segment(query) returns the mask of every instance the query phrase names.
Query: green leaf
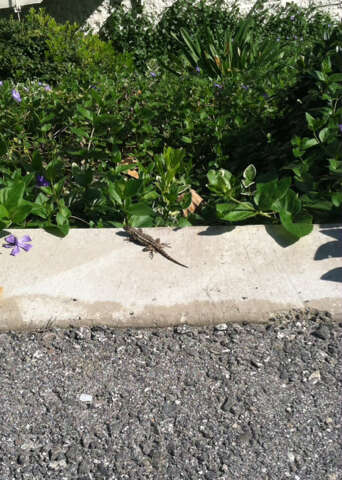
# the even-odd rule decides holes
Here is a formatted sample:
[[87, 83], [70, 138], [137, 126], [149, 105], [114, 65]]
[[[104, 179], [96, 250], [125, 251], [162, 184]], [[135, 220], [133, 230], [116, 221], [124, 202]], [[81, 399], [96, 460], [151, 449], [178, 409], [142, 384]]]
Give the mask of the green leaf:
[[257, 215], [257, 213], [254, 208], [252, 204], [248, 202], [245, 202], [241, 204], [237, 204], [234, 202], [229, 202], [222, 204], [217, 204], [216, 207], [217, 214], [220, 219], [229, 221], [233, 222], [242, 221], [253, 217]]
[[315, 118], [310, 115], [309, 113], [305, 113], [306, 120], [309, 127], [313, 129], [314, 129], [315, 123]]
[[49, 180], [53, 183], [53, 181], [57, 178], [62, 175], [64, 168], [64, 163], [59, 159], [55, 159], [50, 162], [49, 163], [46, 168], [46, 175]]
[[252, 164], [250, 164], [250, 165], [246, 167], [243, 173], [243, 175], [244, 179], [250, 182], [253, 182], [256, 176], [256, 169], [254, 165]]
[[182, 136], [181, 139], [184, 143], [188, 143], [188, 144], [192, 143], [192, 139], [186, 136]]
[[273, 204], [278, 201], [285, 196], [291, 184], [291, 177], [285, 177], [280, 180], [276, 179], [266, 183], [257, 183], [256, 188], [256, 192], [254, 196], [254, 200], [256, 204], [262, 210], [273, 210]]
[[51, 234], [52, 234], [59, 237], [64, 237], [69, 233], [70, 227], [69, 223], [62, 225], [56, 225], [49, 222], [43, 225], [44, 230]]
[[303, 213], [303, 214], [296, 216], [294, 221], [294, 217], [289, 211], [280, 212], [280, 218], [281, 222], [285, 229], [293, 235], [299, 238], [307, 235], [312, 232], [313, 228], [312, 220], [312, 216]]
[[209, 181], [208, 188], [215, 193], [223, 195], [226, 194], [232, 190], [232, 186], [231, 181], [233, 177], [232, 173], [224, 169], [217, 170], [219, 171], [213, 170], [208, 170], [207, 177]]
[[327, 127], [323, 128], [319, 133], [319, 138], [321, 142], [324, 142], [327, 137], [328, 137], [329, 133], [329, 128]]
[[41, 131], [44, 133], [48, 131], [52, 128], [52, 124], [45, 124], [41, 127]]
[[0, 190], [0, 204], [2, 204], [9, 210], [19, 205], [23, 197], [25, 189], [25, 182], [20, 180], [14, 182], [9, 186]]
[[24, 201], [23, 200], [21, 204], [10, 211], [10, 215], [13, 223], [16, 224], [21, 224], [27, 217], [27, 216], [31, 214], [33, 204], [30, 202]]
[[88, 132], [82, 129], [73, 127], [70, 127], [71, 132], [74, 133], [77, 137], [82, 139], [85, 138], [89, 138], [89, 136]]
[[153, 227], [154, 223], [153, 222], [153, 218], [149, 216], [145, 215], [140, 215], [142, 216], [137, 215], [133, 215], [128, 218], [128, 224], [132, 226], [137, 228], [146, 227]]
[[331, 210], [333, 206], [332, 202], [325, 200], [310, 200], [304, 201], [303, 199], [303, 204], [307, 207], [314, 209], [325, 211], [331, 211]]
[[133, 179], [131, 179], [126, 182], [124, 192], [125, 198], [130, 198], [135, 196], [141, 187], [142, 183], [141, 180]]
[[77, 106], [77, 110], [83, 117], [87, 119], [91, 122], [93, 122], [94, 118], [94, 113], [86, 109], [81, 106]]
[[120, 188], [119, 189], [119, 184], [108, 181], [108, 193], [111, 201], [112, 201], [114, 205], [116, 204], [123, 205], [122, 194], [122, 192]]
[[302, 208], [302, 204], [300, 199], [298, 198], [298, 194], [297, 194], [291, 189], [289, 189], [283, 197], [274, 202], [272, 207], [274, 211], [279, 213], [282, 211], [286, 211], [291, 213], [295, 215], [299, 213], [300, 212]]
[[68, 219], [63, 213], [59, 211], [56, 215], [56, 220], [58, 227], [63, 226], [68, 223]]
[[342, 82], [342, 73], [336, 73], [329, 76], [329, 83], [332, 82]]
[[301, 148], [305, 150], [306, 150], [318, 144], [319, 143], [317, 139], [315, 138], [303, 138], [302, 141]]
[[342, 192], [335, 192], [331, 194], [331, 200], [334, 206], [339, 208], [342, 203]]
[[127, 212], [129, 215], [142, 217], [140, 216], [153, 216], [153, 210], [148, 204], [143, 202], [139, 202], [139, 203], [132, 204], [127, 208]]
[[8, 149], [8, 146], [6, 141], [2, 139], [0, 139], [0, 156], [6, 154]]
[[9, 218], [9, 213], [7, 209], [6, 209], [4, 205], [0, 205], [0, 218]]
[[40, 152], [37, 150], [35, 150], [32, 155], [32, 167], [35, 171], [40, 172], [42, 171], [42, 158]]

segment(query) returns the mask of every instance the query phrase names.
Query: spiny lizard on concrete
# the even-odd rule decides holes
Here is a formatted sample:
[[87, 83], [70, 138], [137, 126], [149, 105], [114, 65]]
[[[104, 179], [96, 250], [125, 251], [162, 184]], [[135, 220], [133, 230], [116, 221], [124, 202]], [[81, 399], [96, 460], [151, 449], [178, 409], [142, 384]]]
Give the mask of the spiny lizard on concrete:
[[169, 247], [170, 245], [165, 243], [161, 243], [159, 237], [158, 239], [154, 239], [150, 236], [142, 231], [142, 229], [138, 228], [131, 227], [131, 226], [126, 225], [122, 228], [129, 234], [130, 240], [146, 247], [142, 251], [149, 251], [151, 258], [156, 251], [169, 260], [178, 265], [188, 268], [189, 267], [177, 261], [170, 256], [165, 252], [164, 247]]

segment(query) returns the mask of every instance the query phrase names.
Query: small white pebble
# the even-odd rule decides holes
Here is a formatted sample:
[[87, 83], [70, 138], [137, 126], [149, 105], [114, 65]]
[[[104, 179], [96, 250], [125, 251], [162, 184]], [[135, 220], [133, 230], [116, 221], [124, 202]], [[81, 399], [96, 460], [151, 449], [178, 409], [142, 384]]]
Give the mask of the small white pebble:
[[287, 455], [290, 462], [293, 463], [294, 463], [295, 459], [295, 457], [293, 453], [294, 452], [288, 451]]
[[314, 371], [309, 377], [309, 381], [310, 381], [314, 384], [316, 384], [320, 379], [321, 381], [320, 371], [318, 370]]
[[215, 325], [214, 329], [220, 331], [227, 330], [228, 327], [226, 323], [221, 323], [223, 324], [219, 324]]
[[86, 402], [92, 402], [92, 398], [93, 399], [92, 395], [85, 394], [81, 394], [79, 398], [81, 400], [79, 401]]

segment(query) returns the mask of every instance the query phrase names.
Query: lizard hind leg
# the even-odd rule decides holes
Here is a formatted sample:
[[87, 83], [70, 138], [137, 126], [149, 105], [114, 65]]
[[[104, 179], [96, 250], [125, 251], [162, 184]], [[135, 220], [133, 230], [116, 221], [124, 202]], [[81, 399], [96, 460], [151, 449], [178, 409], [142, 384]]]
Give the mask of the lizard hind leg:
[[150, 257], [152, 260], [154, 253], [154, 252], [153, 248], [152, 248], [148, 246], [147, 245], [144, 249], [143, 247], [143, 251], [148, 252], [149, 252]]

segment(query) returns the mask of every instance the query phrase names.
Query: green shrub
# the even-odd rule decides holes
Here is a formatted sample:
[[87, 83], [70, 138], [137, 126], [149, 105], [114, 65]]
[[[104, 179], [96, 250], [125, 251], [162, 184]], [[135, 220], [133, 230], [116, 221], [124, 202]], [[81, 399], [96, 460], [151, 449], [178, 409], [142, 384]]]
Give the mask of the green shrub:
[[[58, 71], [54, 78], [49, 70], [51, 87], [43, 83], [43, 73], [38, 80], [6, 80], [0, 83], [0, 227], [41, 227], [65, 236], [71, 225], [97, 227], [120, 226], [125, 219], [139, 226], [261, 222], [280, 223], [295, 236], [305, 235], [312, 230], [312, 221], [331, 220], [337, 217], [341, 204], [341, 79], [341, 26], [324, 27], [320, 39], [308, 41], [304, 48], [295, 40], [278, 42], [272, 64], [257, 53], [263, 39], [258, 22], [253, 21], [235, 48], [231, 71], [207, 70], [204, 62], [196, 71], [196, 61], [190, 55], [187, 69], [176, 57], [172, 60], [179, 70], [175, 75], [165, 68], [154, 58], [156, 69], [142, 74], [129, 63], [130, 55], [115, 56], [114, 69], [111, 63], [112, 47], [94, 37], [85, 37], [79, 31], [73, 34], [79, 40], [63, 55], [64, 33], [56, 36], [57, 41], [52, 45], [47, 34], [39, 44]], [[213, 29], [211, 42], [203, 36], [197, 38], [204, 58], [211, 60], [210, 67], [220, 66], [214, 56], [224, 56], [224, 40]], [[204, 206], [184, 219], [183, 211], [191, 204], [191, 187], [205, 199]], [[243, 55], [242, 48], [248, 35], [258, 48]], [[39, 61], [40, 69], [48, 68], [47, 62]], [[245, 24], [238, 20], [232, 28], [239, 28]], [[296, 55], [289, 55], [294, 48], [298, 49]], [[202, 25], [203, 32], [210, 28]]]
[[213, 0], [209, 2], [204, 0], [195, 3], [191, 0], [178, 0], [165, 10], [159, 22], [152, 16], [134, 9], [127, 11], [121, 6], [116, 8], [101, 29], [99, 38], [111, 42], [115, 49], [120, 52], [132, 52], [138, 70], [143, 71], [151, 59], [159, 58], [170, 64], [176, 58], [181, 50], [179, 44], [174, 38], [174, 34], [178, 34], [181, 28], [187, 28], [191, 31], [198, 31], [200, 36], [207, 27], [216, 31], [219, 36], [228, 27], [234, 25], [238, 17], [238, 8], [235, 4], [228, 8], [223, 0]]
[[12, 17], [8, 20], [0, 20], [0, 79], [12, 79], [16, 81], [25, 81], [29, 79], [39, 79], [54, 85], [61, 76], [68, 75], [72, 69], [78, 68], [90, 74], [100, 69], [109, 75], [126, 64], [131, 65], [132, 61], [128, 56], [116, 55], [113, 49], [109, 44], [102, 41], [96, 36], [84, 35], [76, 24], [59, 25], [41, 9], [37, 12], [32, 8], [29, 14], [20, 22]]

